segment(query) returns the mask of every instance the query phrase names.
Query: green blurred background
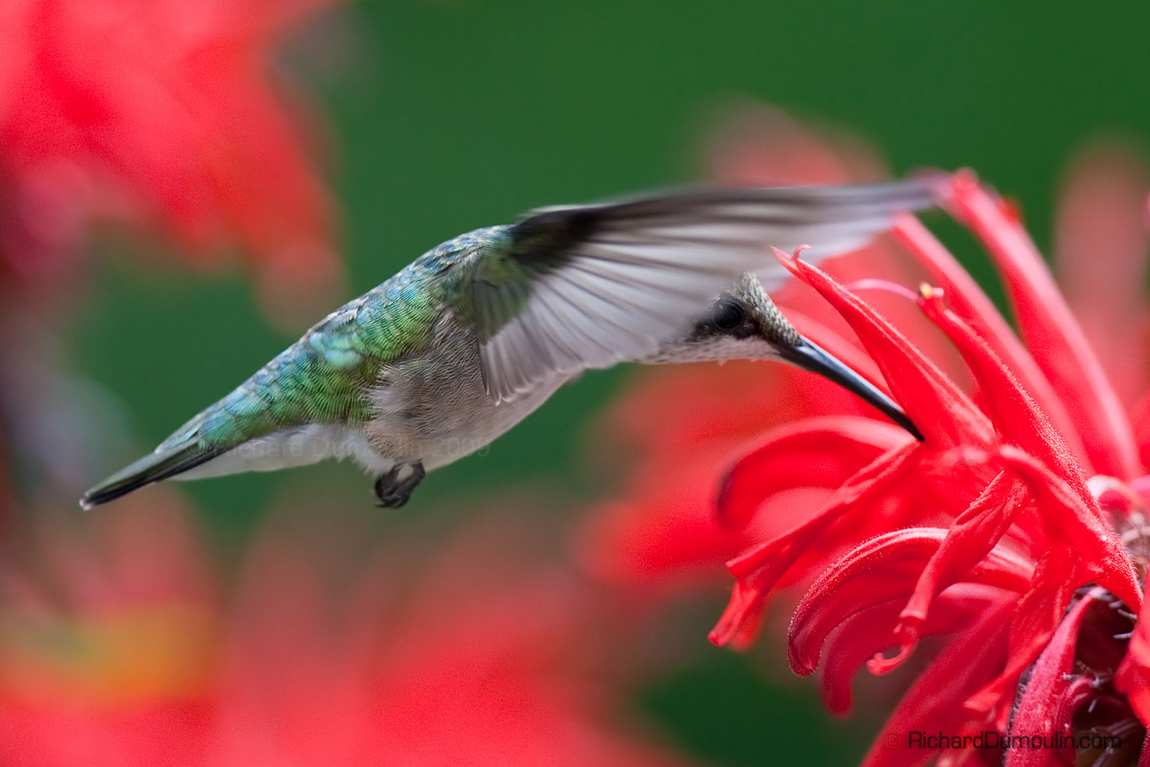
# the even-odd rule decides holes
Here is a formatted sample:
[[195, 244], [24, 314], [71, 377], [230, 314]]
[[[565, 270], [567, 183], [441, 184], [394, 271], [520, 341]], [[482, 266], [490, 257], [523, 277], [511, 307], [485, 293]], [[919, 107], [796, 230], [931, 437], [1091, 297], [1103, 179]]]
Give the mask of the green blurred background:
[[[429, 247], [469, 228], [508, 221], [527, 207], [591, 199], [698, 178], [705, 127], [715, 110], [734, 100], [761, 99], [803, 118], [852, 130], [877, 145], [897, 173], [919, 166], [970, 167], [1021, 203], [1040, 246], [1050, 243], [1051, 209], [1065, 161], [1082, 142], [1108, 131], [1143, 139], [1150, 136], [1150, 104], [1143, 85], [1150, 70], [1150, 5], [1128, 1], [1102, 5], [924, 2], [818, 3], [587, 0], [577, 3], [530, 3], [489, 0], [396, 1], [355, 3], [301, 37], [300, 54], [286, 61], [319, 103], [332, 138], [331, 176], [341, 208], [352, 296], [380, 282]], [[75, 323], [73, 352], [77, 366], [121, 400], [129, 415], [136, 450], [154, 445], [194, 412], [225, 393], [291, 340], [267, 325], [242, 274], [191, 280], [181, 269], [143, 270], [128, 260], [104, 258]], [[748, 670], [751, 662], [705, 646], [703, 621], [694, 665], [645, 692], [640, 703], [697, 753], [726, 765], [785, 764], [804, 754], [807, 763], [852, 763], [866, 746], [868, 727], [827, 724], [808, 683], [781, 691]], [[421, 490], [416, 504], [435, 507], [438, 499], [480, 497], [515, 482], [545, 483], [576, 498], [592, 493], [584, 470], [585, 426], [629, 372], [617, 370], [585, 376], [489, 450], [440, 471]], [[187, 490], [222, 537], [239, 540], [283, 487], [334, 485], [367, 502], [369, 484], [353, 466], [323, 466], [274, 475], [247, 475], [189, 484]], [[790, 754], [772, 734], [808, 730], [814, 739]], [[109, 470], [134, 455], [108, 455]]]

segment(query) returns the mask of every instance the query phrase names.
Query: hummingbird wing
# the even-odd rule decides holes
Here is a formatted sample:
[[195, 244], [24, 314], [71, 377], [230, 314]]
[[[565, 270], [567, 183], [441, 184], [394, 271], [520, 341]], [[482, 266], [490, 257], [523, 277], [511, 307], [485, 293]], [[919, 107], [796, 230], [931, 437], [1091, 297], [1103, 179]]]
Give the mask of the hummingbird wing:
[[755, 272], [769, 291], [783, 282], [787, 272], [768, 254], [769, 245], [789, 250], [809, 243], [813, 261], [856, 249], [890, 226], [896, 213], [934, 205], [929, 179], [862, 186], [750, 188], [696, 188], [593, 205], [544, 208], [527, 215], [510, 228], [510, 245], [489, 257], [474, 273], [472, 298], [487, 392], [501, 401], [512, 400], [544, 380], [652, 355], [664, 342], [682, 335], [707, 304], [742, 273]]

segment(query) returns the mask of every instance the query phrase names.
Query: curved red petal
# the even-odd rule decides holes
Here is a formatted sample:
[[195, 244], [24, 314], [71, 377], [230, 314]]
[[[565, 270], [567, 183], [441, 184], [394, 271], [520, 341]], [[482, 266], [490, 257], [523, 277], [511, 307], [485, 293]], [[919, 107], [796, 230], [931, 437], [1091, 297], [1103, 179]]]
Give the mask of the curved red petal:
[[730, 602], [716, 626], [709, 635], [712, 642], [721, 645], [731, 642], [742, 628], [753, 623], [762, 612], [764, 602], [780, 581], [837, 519], [847, 514], [865, 511], [869, 502], [880, 497], [895, 482], [913, 469], [918, 450], [918, 445], [905, 445], [880, 457], [849, 480], [814, 517], [797, 528], [750, 549], [728, 563], [728, 568], [738, 581]]
[[740, 582], [726, 611], [710, 635], [711, 641], [721, 645], [731, 641], [749, 616], [754, 616], [762, 607], [751, 608], [752, 602], [765, 600], [778, 582], [823, 534], [830, 525], [844, 515], [865, 511], [869, 501], [881, 497], [895, 482], [915, 468], [920, 447], [916, 442], [885, 453], [846, 482], [815, 516], [795, 529], [763, 543], [728, 562], [728, 568]]
[[1006, 213], [1002, 204], [985, 191], [971, 174], [955, 174], [952, 187], [955, 218], [970, 228], [988, 249], [1007, 285], [1022, 333], [1032, 354], [1048, 379], [1064, 400], [1076, 403], [1070, 413], [1096, 471], [1126, 479], [1140, 475], [1142, 470], [1129, 420], [1098, 359], [1066, 304], [1045, 263], [1027, 234], [1015, 218]]
[[[797, 674], [803, 675], [814, 672], [825, 638], [846, 618], [893, 598], [910, 596], [918, 576], [946, 537], [946, 530], [934, 528], [912, 528], [885, 534], [864, 543], [826, 570], [810, 588], [795, 612], [789, 632], [791, 666]], [[964, 580], [1021, 592], [1026, 588], [1031, 576], [1031, 567], [1027, 561], [1005, 550], [990, 551], [984, 559], [966, 573]], [[898, 657], [869, 665], [873, 673], [885, 673], [902, 661], [914, 645], [897, 636], [902, 648]]]
[[709, 641], [718, 646], [733, 645], [738, 649], [746, 646], [760, 625], [765, 606], [765, 594], [758, 588], [741, 580], [736, 580], [727, 605], [722, 615], [708, 636]]
[[1005, 319], [967, 271], [918, 219], [908, 215], [903, 218], [893, 231], [898, 240], [935, 275], [955, 312], [971, 325], [979, 329], [982, 337], [1009, 366], [1024, 388], [1048, 415], [1080, 461], [1088, 463], [1088, 456], [1065, 404]]
[[1038, 562], [1028, 589], [1019, 602], [1010, 624], [1007, 665], [999, 676], [968, 699], [964, 705], [971, 712], [981, 716], [990, 716], [997, 727], [1004, 728], [1012, 707], [1018, 679], [1035, 660], [1053, 636], [1077, 587], [1075, 558], [1069, 545], [1056, 545], [1047, 550]]
[[821, 681], [824, 704], [829, 711], [837, 715], [848, 714], [852, 704], [851, 682], [855, 674], [866, 661], [889, 646], [889, 640], [904, 601], [901, 597], [893, 597], [883, 602], [872, 604], [866, 609], [844, 619], [825, 641], [825, 658]]
[[863, 761], [862, 767], [909, 767], [927, 762], [937, 751], [913, 748], [908, 743], [910, 733], [916, 731], [951, 733], [962, 733], [970, 723], [960, 703], [995, 675], [1005, 663], [1009, 617], [1016, 601], [1004, 600], [985, 611], [968, 629], [957, 636], [917, 679], [886, 723], [884, 732], [897, 734], [894, 740], [877, 739]]
[[[1087, 594], [1066, 615], [1034, 665], [1021, 700], [1014, 714], [1009, 734], [1013, 736], [1050, 738], [1071, 735], [1071, 724], [1069, 720], [1061, 721], [1055, 715], [1062, 699], [1068, 691], [1071, 678], [1068, 674], [1073, 670], [1076, 639], [1087, 609], [1094, 599]], [[1061, 764], [1059, 750], [1051, 748], [1020, 748], [1007, 750], [1005, 767], [1054, 767]]]
[[889, 450], [908, 442], [908, 436], [900, 427], [868, 418], [844, 416], [804, 420], [773, 430], [761, 445], [739, 459], [722, 480], [717, 500], [717, 512], [720, 521], [728, 528], [740, 529], [748, 523], [763, 500], [776, 493], [799, 487], [837, 488], [864, 467]]
[[[1083, 558], [1099, 576], [1099, 580], [1128, 604], [1141, 606], [1141, 598], [1131, 562], [1112, 530], [1106, 523], [1078, 465], [1060, 436], [1012, 375], [1000, 362], [976, 331], [943, 306], [939, 290], [923, 296], [923, 310], [950, 336], [986, 391], [988, 402], [995, 412], [995, 423], [1007, 441], [1019, 443], [1025, 450], [1004, 449], [999, 456], [1021, 474], [1038, 500], [1050, 502], [1049, 510], [1041, 516], [1044, 526], [1055, 531], [1062, 540], [1091, 551], [1093, 555]], [[1033, 461], [1027, 453], [1039, 457]]]
[[865, 303], [849, 292], [824, 272], [800, 260], [775, 250], [776, 257], [799, 278], [819, 291], [849, 323], [880, 368], [890, 389], [909, 416], [931, 443], [940, 448], [966, 444], [987, 445], [993, 438], [993, 431], [989, 423], [965, 394], [899, 332]]
[[1023, 494], [1020, 487], [1004, 474], [999, 474], [955, 521], [948, 530], [936, 554], [932, 557], [920, 574], [913, 593], [900, 617], [899, 633], [908, 637], [914, 637], [919, 626], [926, 620], [932, 599], [946, 588], [957, 581], [988, 555], [1014, 522], [1022, 507]]
[[1090, 497], [1082, 471], [1059, 432], [1053, 428], [1048, 418], [979, 332], [944, 305], [942, 290], [925, 288], [920, 303], [925, 314], [942, 329], [957, 347], [983, 389], [992, 412], [992, 420], [1004, 441], [1018, 444], [1031, 453], [1041, 458], [1067, 478], [1083, 498]]
[[[904, 600], [897, 598], [876, 605], [845, 620], [829, 636], [824, 647], [821, 686], [826, 707], [833, 713], [846, 715], [851, 705], [851, 679], [866, 661], [889, 646], [891, 633], [896, 625]], [[1017, 593], [979, 584], [958, 583], [936, 599], [935, 609], [921, 631], [923, 637], [964, 631], [981, 619], [983, 613], [1005, 600], [1013, 603], [1017, 601]]]
[[1136, 611], [1142, 607], [1142, 594], [1130, 556], [1114, 530], [1101, 520], [1101, 513], [1092, 495], [1085, 503], [1065, 481], [1023, 450], [1005, 444], [999, 451], [999, 460], [1026, 483], [1041, 510], [1040, 517], [1051, 541], [1060, 541], [1073, 549], [1076, 566]]

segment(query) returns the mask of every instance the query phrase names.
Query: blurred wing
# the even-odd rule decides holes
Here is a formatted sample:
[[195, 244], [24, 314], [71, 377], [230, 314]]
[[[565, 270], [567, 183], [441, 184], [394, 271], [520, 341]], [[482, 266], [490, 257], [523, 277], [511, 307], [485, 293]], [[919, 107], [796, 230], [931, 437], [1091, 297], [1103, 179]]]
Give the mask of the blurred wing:
[[911, 181], [869, 186], [695, 189], [596, 205], [540, 209], [511, 226], [511, 246], [477, 274], [473, 296], [487, 391], [501, 401], [513, 399], [545, 379], [650, 356], [663, 344], [685, 334], [710, 301], [744, 272], [756, 272], [769, 292], [788, 275], [767, 250], [771, 245], [790, 251], [804, 242], [813, 248], [806, 256], [813, 261], [857, 248], [891, 225], [895, 213], [932, 206], [931, 185], [925, 181]]

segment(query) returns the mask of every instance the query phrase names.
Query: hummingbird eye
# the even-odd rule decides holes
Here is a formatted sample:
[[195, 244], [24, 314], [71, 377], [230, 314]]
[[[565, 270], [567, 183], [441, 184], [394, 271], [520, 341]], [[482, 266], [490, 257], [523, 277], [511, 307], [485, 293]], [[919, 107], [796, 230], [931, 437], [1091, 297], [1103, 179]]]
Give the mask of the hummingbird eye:
[[746, 318], [746, 312], [741, 303], [730, 299], [724, 299], [717, 302], [712, 309], [712, 323], [721, 330], [733, 330], [743, 325]]

